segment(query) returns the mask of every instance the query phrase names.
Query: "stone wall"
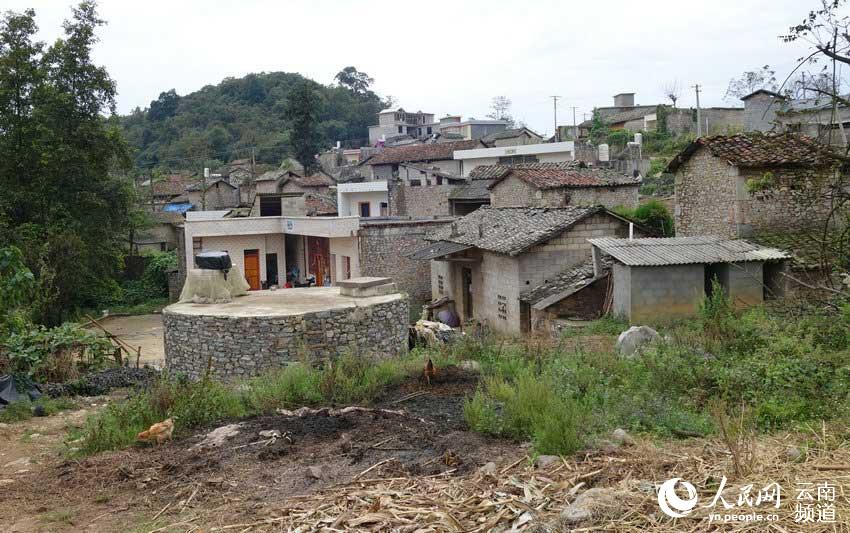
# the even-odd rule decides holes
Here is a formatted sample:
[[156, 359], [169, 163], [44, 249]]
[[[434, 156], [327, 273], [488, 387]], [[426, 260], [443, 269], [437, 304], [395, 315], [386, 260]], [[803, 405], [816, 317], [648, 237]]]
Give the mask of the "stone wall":
[[445, 224], [449, 223], [451, 219], [435, 220], [387, 221], [373, 221], [362, 220], [358, 236], [358, 243], [360, 262], [360, 275], [370, 277], [391, 277], [399, 289], [409, 295], [412, 316], [418, 316], [422, 305], [431, 299], [430, 267], [429, 262], [411, 259], [405, 256], [409, 253], [422, 248], [428, 244], [424, 239], [426, 234], [437, 230]]
[[679, 168], [675, 175], [675, 185], [676, 205], [674, 209], [676, 236], [715, 235], [727, 237], [735, 237], [734, 222], [734, 206], [736, 198], [736, 187], [735, 182], [736, 168], [715, 157], [714, 158], [706, 148], [701, 147]]
[[619, 206], [634, 207], [638, 205], [638, 193], [639, 185], [614, 187], [602, 187], [562, 188], [541, 190], [514, 176], [509, 176], [491, 188], [491, 206], [496, 207], [525, 206], [534, 207], [563, 207], [567, 205], [600, 205], [610, 208]]
[[451, 212], [448, 196], [454, 186], [446, 184], [439, 185], [433, 184], [429, 185], [412, 186], [396, 181], [391, 182], [389, 195], [390, 215], [395, 216], [427, 217], [436, 216], [448, 216]]
[[[825, 184], [831, 174], [831, 169], [800, 168], [752, 169], [739, 169], [711, 155], [706, 148], [699, 148], [678, 170], [675, 177], [676, 205], [674, 211], [677, 236], [716, 235], [733, 238], [748, 237], [753, 234], [803, 230], [819, 226], [829, 214], [830, 204]], [[751, 193], [746, 188], [749, 179], [762, 179], [770, 171], [775, 185], [768, 190]]]
[[407, 353], [408, 341], [408, 300], [404, 296], [385, 303], [292, 316], [230, 317], [179, 314], [166, 309], [163, 313], [166, 366], [171, 373], [182, 373], [193, 379], [201, 378], [210, 363], [212, 375], [225, 380], [254, 376], [296, 361], [330, 359], [349, 353], [371, 359], [380, 359], [401, 356]]

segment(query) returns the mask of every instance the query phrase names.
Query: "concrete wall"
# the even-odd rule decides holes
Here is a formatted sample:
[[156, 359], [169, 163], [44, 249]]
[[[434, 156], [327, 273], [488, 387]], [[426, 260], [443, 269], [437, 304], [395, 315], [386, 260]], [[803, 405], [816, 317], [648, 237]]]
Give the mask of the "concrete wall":
[[723, 276], [720, 281], [736, 308], [741, 309], [762, 303], [764, 295], [763, 281], [763, 262], [744, 262], [742, 263], [732, 263], [724, 266], [722, 270]]
[[776, 118], [776, 112], [781, 109], [781, 101], [770, 95], [766, 94], [758, 94], [744, 101], [744, 127], [745, 131], [760, 131], [764, 132], [773, 129]]
[[386, 191], [368, 191], [366, 192], [361, 192], [339, 193], [338, 212], [339, 216], [360, 216], [359, 205], [360, 202], [368, 202], [370, 205], [370, 216], [375, 217], [380, 216], [380, 203], [388, 203], [388, 196]]
[[[406, 297], [400, 296], [388, 302], [291, 316], [231, 317], [188, 315], [164, 309], [163, 316], [166, 366], [171, 374], [182, 373], [193, 379], [200, 379], [211, 361], [212, 376], [224, 380], [250, 377], [306, 358], [313, 361], [332, 359], [350, 353], [374, 360], [402, 356], [408, 352], [408, 303]], [[294, 289], [306, 291], [314, 289]]]
[[[618, 267], [631, 270], [627, 277], [615, 267], [614, 311], [634, 324], [655, 320], [690, 316], [696, 313], [699, 305], [704, 297], [704, 265], [680, 265], [656, 267]], [[625, 291], [630, 291], [627, 302], [622, 301]], [[628, 282], [627, 288], [616, 286], [624, 281]]]
[[357, 237], [343, 237], [341, 238], [333, 238], [329, 239], [330, 247], [330, 254], [335, 257], [334, 269], [332, 279], [334, 283], [340, 280], [347, 279], [343, 277], [344, 270], [343, 265], [344, 261], [343, 258], [347, 256], [350, 260], [350, 266], [351, 270], [350, 277], [361, 277], [360, 262]]

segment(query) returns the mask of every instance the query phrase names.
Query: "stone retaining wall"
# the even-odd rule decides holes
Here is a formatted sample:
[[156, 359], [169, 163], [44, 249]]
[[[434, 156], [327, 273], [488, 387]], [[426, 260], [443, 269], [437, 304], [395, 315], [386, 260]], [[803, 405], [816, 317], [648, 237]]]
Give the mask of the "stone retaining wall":
[[390, 358], [406, 354], [408, 347], [408, 299], [403, 295], [398, 298], [384, 303], [287, 316], [230, 317], [191, 315], [165, 310], [163, 314], [166, 366], [170, 373], [182, 373], [193, 379], [201, 378], [210, 363], [214, 377], [228, 379], [255, 376], [265, 371], [296, 361], [328, 359], [349, 353], [372, 359]]

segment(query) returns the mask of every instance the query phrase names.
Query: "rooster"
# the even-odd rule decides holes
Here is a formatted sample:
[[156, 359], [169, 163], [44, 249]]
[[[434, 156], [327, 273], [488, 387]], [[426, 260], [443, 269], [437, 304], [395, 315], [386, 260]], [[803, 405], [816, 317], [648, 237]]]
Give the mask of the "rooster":
[[147, 430], [139, 433], [137, 436], [138, 441], [153, 442], [159, 444], [172, 439], [172, 434], [174, 425], [173, 418], [169, 418], [162, 422], [154, 424]]
[[431, 384], [431, 379], [435, 377], [437, 373], [437, 369], [430, 358], [427, 361], [425, 366], [423, 370], [423, 376], [426, 382], [430, 386]]

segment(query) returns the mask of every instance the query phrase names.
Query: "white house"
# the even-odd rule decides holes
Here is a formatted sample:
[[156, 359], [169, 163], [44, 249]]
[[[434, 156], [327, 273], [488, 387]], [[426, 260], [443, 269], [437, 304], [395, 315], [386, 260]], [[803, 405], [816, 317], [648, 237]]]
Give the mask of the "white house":
[[358, 183], [341, 183], [337, 185], [337, 208], [339, 217], [353, 216], [358, 217], [388, 216], [388, 190], [387, 181], [370, 181]]
[[222, 211], [220, 217], [189, 218], [184, 222], [185, 242], [185, 253], [187, 268], [194, 268], [194, 257], [201, 251], [223, 250], [229, 253], [233, 263], [245, 277], [253, 291], [274, 285], [283, 286], [294, 265], [299, 274], [291, 281], [301, 283], [313, 275], [317, 285], [330, 285], [342, 280], [360, 276], [359, 256], [357, 243], [358, 217], [293, 217], [277, 216], [226, 218]]
[[575, 159], [575, 147], [573, 141], [546, 143], [461, 150], [454, 151], [453, 158], [460, 161], [461, 176], [467, 176], [476, 167], [482, 165], [509, 165], [523, 163], [554, 163], [571, 161]]

